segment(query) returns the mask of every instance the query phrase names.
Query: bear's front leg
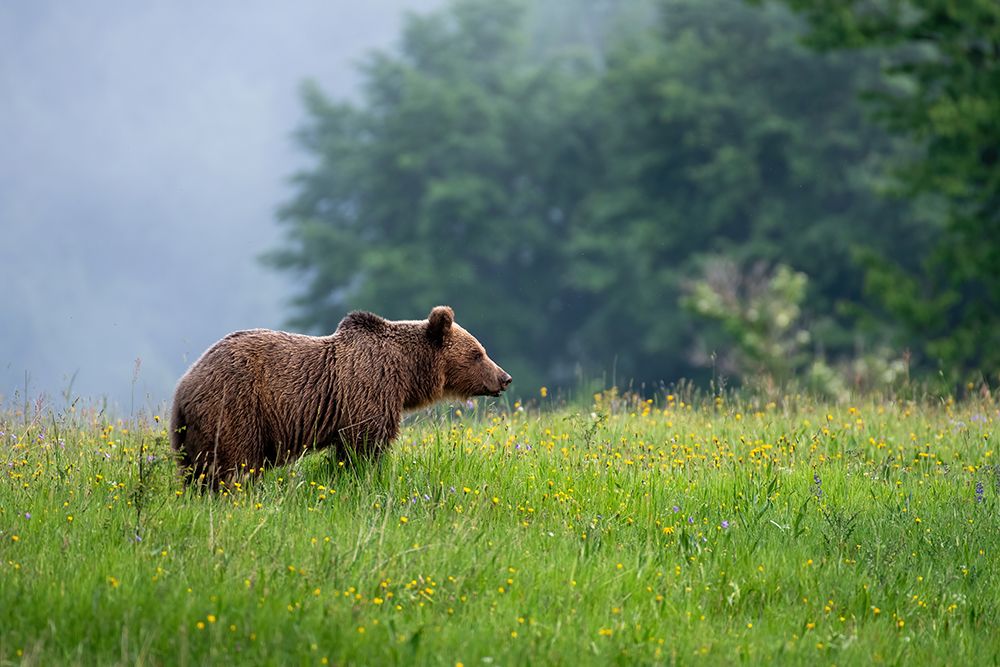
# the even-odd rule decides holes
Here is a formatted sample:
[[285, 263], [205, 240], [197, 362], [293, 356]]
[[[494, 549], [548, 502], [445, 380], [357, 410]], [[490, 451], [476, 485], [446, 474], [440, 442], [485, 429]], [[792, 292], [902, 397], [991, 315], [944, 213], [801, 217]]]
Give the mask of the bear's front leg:
[[387, 449], [398, 433], [399, 429], [399, 418], [391, 414], [388, 418], [381, 416], [358, 422], [340, 429], [340, 447], [346, 457], [341, 460], [371, 462], [377, 461]]

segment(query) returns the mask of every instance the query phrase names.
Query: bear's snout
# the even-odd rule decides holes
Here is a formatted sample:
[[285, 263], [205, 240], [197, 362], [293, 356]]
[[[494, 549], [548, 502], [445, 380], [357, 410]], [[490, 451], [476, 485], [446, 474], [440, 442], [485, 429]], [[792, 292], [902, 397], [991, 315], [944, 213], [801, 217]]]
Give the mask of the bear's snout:
[[498, 384], [496, 390], [490, 393], [494, 396], [498, 396], [512, 383], [512, 377], [505, 370], [498, 368], [500, 373], [496, 380]]

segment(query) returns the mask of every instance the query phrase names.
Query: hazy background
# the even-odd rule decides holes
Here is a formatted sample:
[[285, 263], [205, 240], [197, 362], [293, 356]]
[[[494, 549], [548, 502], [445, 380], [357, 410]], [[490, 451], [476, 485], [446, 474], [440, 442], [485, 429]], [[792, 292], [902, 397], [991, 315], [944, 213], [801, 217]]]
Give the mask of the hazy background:
[[122, 412], [136, 406], [158, 406], [196, 355], [230, 330], [280, 326], [310, 333], [329, 333], [347, 310], [367, 309], [397, 320], [419, 317], [445, 302], [515, 378], [513, 397], [588, 395], [612, 384], [649, 395], [687, 380], [704, 389], [749, 384], [772, 395], [808, 391], [847, 400], [853, 391], [916, 395], [1000, 384], [1000, 49], [1000, 4], [907, 0], [875, 15], [864, 0], [845, 0], [843, 12], [829, 13], [824, 0], [388, 0], [361, 2], [7, 2], [0, 7], [0, 396], [59, 397], [109, 398]]
[[257, 256], [277, 241], [274, 210], [288, 195], [287, 178], [305, 161], [290, 137], [303, 115], [297, 87], [310, 77], [335, 97], [354, 97], [359, 80], [356, 64], [370, 49], [389, 47], [398, 35], [404, 11], [436, 7], [436, 0], [297, 0], [279, 3], [261, 1], [66, 2], [42, 1], [0, 3], [0, 395], [23, 394], [27, 372], [29, 397], [45, 393], [57, 399], [75, 374], [73, 393], [89, 397], [107, 396], [128, 410], [135, 360], [142, 359], [135, 392], [137, 406], [167, 400], [178, 376], [212, 341], [237, 328], [280, 325], [287, 317], [288, 281], [257, 263]]

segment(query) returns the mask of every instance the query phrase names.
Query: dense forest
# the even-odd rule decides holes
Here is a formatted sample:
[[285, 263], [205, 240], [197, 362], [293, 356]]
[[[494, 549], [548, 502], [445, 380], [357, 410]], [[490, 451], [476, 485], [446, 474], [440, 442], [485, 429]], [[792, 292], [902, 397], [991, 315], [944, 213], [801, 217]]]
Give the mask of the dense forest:
[[640, 387], [689, 379], [805, 386], [831, 393], [882, 386], [916, 374], [955, 381], [995, 380], [1000, 363], [1000, 68], [1000, 5], [990, 0], [961, 3], [927, 0], [741, 2], [737, 0], [564, 1], [540, 4], [512, 0], [460, 0], [433, 14], [409, 17], [395, 50], [372, 54], [363, 64], [364, 93], [356, 102], [331, 100], [313, 83], [302, 87], [309, 118], [297, 135], [311, 165], [294, 177], [295, 195], [279, 211], [286, 241], [264, 258], [269, 265], [298, 276], [295, 325], [318, 332], [331, 332], [347, 309], [366, 309], [400, 320], [424, 316], [434, 304], [448, 303], [518, 381], [519, 392], [592, 378]]

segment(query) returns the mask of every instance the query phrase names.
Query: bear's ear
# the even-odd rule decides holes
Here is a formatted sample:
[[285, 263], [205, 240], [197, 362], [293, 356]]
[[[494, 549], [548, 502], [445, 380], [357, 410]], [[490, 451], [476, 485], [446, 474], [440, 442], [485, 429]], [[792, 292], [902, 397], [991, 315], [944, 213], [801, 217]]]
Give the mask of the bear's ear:
[[428, 335], [432, 342], [438, 345], [442, 343], [444, 338], [449, 332], [454, 320], [454, 314], [452, 309], [447, 306], [436, 306], [430, 313], [428, 319]]

